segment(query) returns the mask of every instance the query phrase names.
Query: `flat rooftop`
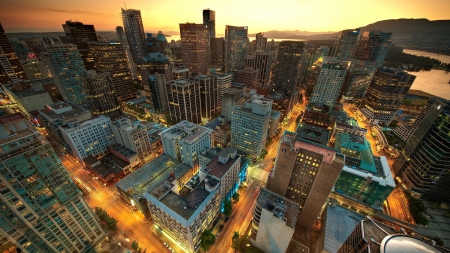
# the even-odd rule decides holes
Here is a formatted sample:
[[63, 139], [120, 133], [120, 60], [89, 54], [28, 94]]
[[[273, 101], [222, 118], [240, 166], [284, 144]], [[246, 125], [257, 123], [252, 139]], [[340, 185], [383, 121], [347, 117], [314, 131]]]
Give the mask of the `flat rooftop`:
[[199, 155], [201, 155], [208, 158], [212, 160], [213, 159], [220, 153], [223, 149], [219, 147], [215, 147], [207, 150], [202, 151]]
[[[119, 174], [124, 170], [122, 169], [128, 165], [128, 164], [119, 158], [112, 154], [108, 154], [100, 159], [99, 160], [93, 157], [89, 157], [85, 159], [84, 158], [84, 162], [92, 166], [92, 170], [101, 177], [108, 180], [113, 178], [115, 175]], [[99, 161], [100, 163], [94, 166], [91, 165], [93, 165]], [[119, 166], [118, 161], [120, 164]]]
[[286, 222], [286, 225], [294, 229], [296, 224], [296, 219], [298, 215], [299, 211], [299, 206], [298, 204], [264, 188], [263, 187], [258, 196], [257, 201], [258, 204], [268, 211], [273, 213], [274, 216], [283, 221]]
[[301, 139], [305, 139], [310, 141], [324, 145], [327, 145], [329, 139], [330, 131], [326, 129], [321, 128], [302, 123], [299, 123], [296, 132], [296, 139], [301, 140]]
[[239, 158], [240, 157], [237, 153], [233, 160], [231, 156], [226, 163], [223, 163], [219, 161], [220, 156], [226, 156], [231, 154], [227, 152], [230, 150], [225, 149], [209, 163], [206, 167], [208, 171], [208, 174], [220, 179], [221, 178], [226, 174], [226, 173]]
[[137, 153], [127, 148], [126, 147], [116, 143], [112, 145], [112, 149], [114, 149], [114, 150], [128, 158], [132, 157], [133, 156]]
[[308, 150], [313, 152], [318, 153], [323, 155], [323, 161], [329, 164], [331, 164], [332, 163], [337, 152], [331, 149], [332, 148], [327, 148], [319, 146], [302, 141], [297, 140], [295, 143], [295, 148], [300, 148]]
[[191, 168], [166, 154], [163, 154], [146, 164], [138, 170], [130, 174], [115, 185], [122, 190], [126, 192], [131, 196], [136, 197], [146, 192], [150, 192], [154, 189], [160, 185], [170, 177], [170, 174], [173, 170], [175, 173], [175, 177], [179, 178], [188, 172]]
[[65, 108], [71, 106], [72, 110], [60, 113], [59, 114], [55, 112], [48, 107], [46, 107], [43, 109], [38, 110], [40, 114], [42, 114], [46, 117], [52, 120], [59, 119], [69, 119], [85, 113], [89, 113], [90, 112], [86, 109], [74, 104], [63, 103], [59, 102], [54, 104], [48, 105], [53, 107], [53, 105], [56, 109], [60, 109]]

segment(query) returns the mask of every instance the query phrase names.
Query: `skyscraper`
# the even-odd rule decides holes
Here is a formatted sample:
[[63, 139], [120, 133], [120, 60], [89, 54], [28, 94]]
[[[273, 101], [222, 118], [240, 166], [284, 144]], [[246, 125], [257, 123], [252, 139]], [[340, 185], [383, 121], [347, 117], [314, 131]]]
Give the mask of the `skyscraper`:
[[223, 96], [225, 91], [231, 88], [232, 78], [231, 74], [227, 73], [218, 72], [214, 72], [210, 74], [218, 79], [217, 80], [217, 93], [218, 107], [221, 107], [222, 103]]
[[267, 189], [287, 198], [299, 204], [300, 211], [297, 220], [297, 225], [302, 228], [311, 229], [320, 213], [336, 180], [344, 166], [344, 156], [331, 148], [302, 140], [296, 140], [295, 133], [286, 131], [281, 138], [277, 154], [273, 171], [269, 175], [267, 185]]
[[340, 35], [337, 39], [331, 53], [331, 56], [335, 57], [339, 60], [348, 61], [352, 59], [358, 44], [358, 40], [360, 36], [360, 30], [358, 29], [349, 29], [347, 30], [343, 30]]
[[323, 59], [318, 61], [313, 68], [319, 68], [318, 72], [319, 72], [314, 86], [312, 94], [310, 98], [310, 103], [320, 103], [328, 106], [330, 111], [334, 105], [337, 100], [339, 95], [347, 73], [348, 62], [336, 60], [336, 57], [324, 57]]
[[367, 89], [359, 109], [362, 114], [370, 123], [377, 124], [379, 123], [388, 125], [394, 118], [404, 99], [415, 79], [415, 76], [411, 75], [404, 71], [399, 69], [394, 69], [382, 67], [377, 69]]
[[45, 78], [49, 78], [49, 71], [43, 62], [38, 60], [37, 58], [29, 58], [23, 63], [22, 67], [23, 66], [25, 72], [30, 80], [36, 80]]
[[[247, 26], [241, 27], [231, 26], [227, 25], [225, 32], [225, 72], [229, 73], [236, 74], [238, 70], [243, 69], [245, 64], [245, 58], [248, 52], [249, 43], [248, 34], [248, 30]], [[237, 78], [234, 75], [233, 78]]]
[[392, 33], [387, 33], [377, 30], [373, 30], [371, 31], [365, 31], [361, 36], [359, 40], [354, 54], [353, 59], [357, 60], [368, 61], [372, 61], [376, 63], [377, 67], [381, 66], [385, 58], [388, 51], [389, 47], [392, 43], [392, 38], [391, 40]]
[[142, 58], [144, 57], [147, 51], [146, 39], [143, 24], [140, 10], [128, 9], [122, 9], [122, 16], [125, 32], [126, 37], [132, 54], [133, 59], [136, 64], [140, 63]]
[[223, 37], [219, 38], [212, 38], [210, 47], [211, 53], [211, 65], [223, 71], [224, 65], [224, 59], [225, 41]]
[[252, 55], [247, 56], [246, 59], [245, 67], [251, 67], [260, 71], [258, 79], [259, 86], [265, 85], [269, 84], [270, 68], [271, 68], [274, 54], [275, 53], [271, 51], [262, 50], [258, 51], [257, 51]]
[[208, 73], [208, 69], [210, 65], [210, 44], [209, 31], [207, 25], [201, 24], [189, 23], [184, 24], [179, 24], [180, 29], [181, 47], [182, 47], [183, 59], [185, 66], [189, 68], [191, 73], [206, 74]]
[[205, 9], [203, 11], [203, 24], [206, 25], [206, 29], [208, 30], [209, 34], [209, 38], [212, 39], [216, 37], [215, 28], [215, 10]]
[[16, 81], [19, 79], [27, 79], [27, 76], [20, 62], [9, 41], [5, 31], [0, 22], [0, 65], [1, 63], [0, 70], [0, 85], [6, 83], [10, 80], [12, 81]]
[[217, 97], [218, 93], [217, 88], [218, 88], [217, 81], [217, 77], [210, 75], [197, 75], [194, 79], [194, 81], [199, 83], [200, 87], [200, 91], [201, 97], [200, 99], [201, 103], [201, 113], [202, 119], [205, 123], [209, 122], [216, 113], [218, 113], [218, 99]]
[[89, 49], [88, 42], [93, 41], [98, 41], [97, 35], [95, 29], [93, 25], [86, 25], [80, 22], [65, 21], [67, 22], [62, 24], [68, 43], [75, 44], [80, 54], [86, 69], [88, 70], [95, 69], [95, 64]]
[[121, 115], [120, 107], [119, 102], [117, 98], [112, 78], [110, 73], [98, 73], [94, 70], [88, 70], [81, 79], [81, 83], [85, 93], [94, 115], [105, 115], [111, 118], [112, 121], [117, 120]]
[[264, 37], [264, 34], [260, 32], [256, 34], [256, 50], [254, 51], [264, 50], [266, 49], [267, 39], [268, 38]]
[[259, 157], [263, 148], [264, 148], [267, 137], [270, 120], [270, 116], [272, 109], [272, 100], [263, 98], [257, 98], [255, 97], [248, 100], [244, 106], [235, 106], [232, 111], [231, 120], [231, 146], [236, 147], [240, 153], [249, 155], [255, 158]]
[[43, 59], [49, 67], [56, 84], [65, 102], [82, 103], [85, 99], [85, 94], [83, 93], [79, 77], [83, 75], [86, 70], [79, 52], [75, 46], [67, 45], [55, 45], [47, 48], [47, 54], [43, 55]]
[[259, 87], [259, 82], [258, 82], [260, 75], [260, 73], [259, 69], [256, 69], [249, 67], [237, 71], [237, 82], [241, 83], [246, 84], [248, 88], [255, 88]]
[[117, 26], [116, 28], [116, 32], [118, 40], [123, 46], [125, 49], [126, 54], [127, 58], [127, 61], [133, 77], [135, 79], [137, 79], [137, 73], [135, 64], [133, 58], [128, 41], [123, 28], [122, 26]]
[[180, 121], [185, 120], [198, 124], [201, 122], [201, 103], [200, 84], [197, 82], [180, 79], [166, 83], [167, 96], [169, 104], [169, 111], [171, 119], [176, 122]]
[[91, 209], [87, 204], [49, 143], [34, 129], [26, 118], [20, 114], [14, 114], [0, 118], [0, 179], [2, 183], [0, 187], [1, 194], [0, 203], [2, 207], [0, 214], [2, 237], [15, 245], [21, 252], [83, 252], [103, 238], [105, 234]]
[[137, 93], [132, 76], [132, 72], [129, 66], [125, 46], [118, 42], [89, 42], [89, 46], [92, 56], [95, 61], [96, 69], [99, 72], [106, 72], [110, 74], [112, 78], [112, 84], [114, 85], [115, 95], [120, 103], [121, 102], [130, 99], [135, 98]]

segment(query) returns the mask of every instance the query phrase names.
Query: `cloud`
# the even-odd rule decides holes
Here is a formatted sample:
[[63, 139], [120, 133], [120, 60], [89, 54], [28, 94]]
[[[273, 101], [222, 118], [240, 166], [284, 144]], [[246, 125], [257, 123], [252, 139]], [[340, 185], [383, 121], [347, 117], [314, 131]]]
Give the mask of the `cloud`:
[[29, 5], [17, 4], [6, 4], [3, 6], [9, 6], [13, 8], [17, 8], [21, 10], [21, 11], [26, 10], [36, 11], [41, 12], [56, 12], [60, 13], [77, 14], [86, 15], [97, 16], [101, 16], [109, 18], [119, 16], [116, 14], [110, 14], [98, 12], [89, 11], [81, 10], [70, 10], [60, 9], [41, 7], [33, 6]]

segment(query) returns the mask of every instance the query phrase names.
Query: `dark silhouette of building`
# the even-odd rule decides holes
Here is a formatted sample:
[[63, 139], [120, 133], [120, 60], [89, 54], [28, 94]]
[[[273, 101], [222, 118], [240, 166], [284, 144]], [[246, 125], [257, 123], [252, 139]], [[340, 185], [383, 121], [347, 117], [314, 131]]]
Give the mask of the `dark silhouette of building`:
[[215, 10], [205, 9], [203, 11], [203, 24], [205, 25], [209, 32], [209, 38], [211, 39], [215, 38], [216, 35], [215, 30]]
[[88, 42], [93, 41], [98, 41], [97, 35], [95, 29], [93, 25], [86, 25], [80, 22], [73, 22], [69, 20], [64, 24], [62, 24], [68, 43], [74, 44], [77, 48], [80, 53], [84, 65], [87, 70], [95, 69], [95, 64], [89, 49]]
[[20, 79], [28, 79], [28, 78], [14, 50], [9, 41], [5, 31], [0, 22], [0, 85], [6, 83], [11, 80], [12, 81], [16, 81]]

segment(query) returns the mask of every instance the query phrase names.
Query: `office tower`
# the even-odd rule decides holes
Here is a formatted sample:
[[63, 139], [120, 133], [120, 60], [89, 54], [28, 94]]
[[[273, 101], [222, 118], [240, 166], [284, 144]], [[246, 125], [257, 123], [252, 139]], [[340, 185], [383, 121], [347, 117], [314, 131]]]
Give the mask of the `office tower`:
[[265, 252], [286, 252], [295, 230], [296, 222], [299, 211], [299, 205], [296, 203], [264, 188], [260, 192], [256, 200], [251, 229], [251, 235], [250, 240], [253, 245]]
[[36, 58], [28, 58], [22, 65], [26, 74], [30, 80], [37, 80], [39, 79], [50, 78], [49, 71], [44, 63]]
[[75, 46], [67, 45], [55, 45], [47, 48], [47, 54], [43, 56], [43, 60], [47, 65], [63, 98], [65, 102], [82, 103], [85, 99], [85, 94], [83, 93], [79, 77], [83, 75], [86, 70], [79, 52]]
[[214, 115], [218, 114], [219, 110], [218, 105], [218, 97], [217, 99], [218, 92], [217, 77], [210, 75], [197, 75], [193, 80], [198, 83], [200, 87], [200, 92], [201, 98], [200, 96], [201, 106], [201, 113], [202, 121], [206, 123], [213, 119]]
[[96, 70], [99, 72], [106, 72], [110, 74], [112, 79], [112, 84], [114, 85], [115, 95], [118, 101], [122, 102], [129, 99], [135, 98], [137, 94], [132, 75], [132, 71], [129, 67], [126, 51], [123, 44], [116, 42], [89, 42], [89, 46], [93, 58], [95, 62]]
[[140, 10], [128, 9], [122, 9], [122, 18], [124, 26], [125, 33], [132, 56], [134, 63], [139, 64], [146, 53], [147, 48], [146, 43], [146, 39], [142, 19]]
[[207, 26], [203, 24], [187, 23], [185, 24], [179, 24], [180, 30], [181, 46], [183, 55], [183, 59], [185, 66], [189, 68], [191, 73], [206, 74], [208, 73], [208, 69], [210, 65], [210, 43], [209, 32]]
[[254, 97], [247, 101], [246, 100], [245, 106], [235, 106], [232, 111], [231, 120], [231, 127], [232, 131], [231, 140], [231, 146], [236, 147], [240, 153], [250, 155], [255, 158], [259, 157], [265, 145], [269, 126], [272, 107], [272, 100]]
[[276, 110], [277, 111], [281, 114], [281, 118], [284, 119], [288, 112], [287, 109], [289, 107], [290, 99], [282, 92], [275, 92], [268, 95], [267, 98], [273, 101], [272, 110]]
[[0, 22], [0, 65], [1, 63], [0, 70], [0, 84], [6, 84], [9, 80], [13, 81], [17, 81], [19, 79], [28, 79], [28, 78], [14, 50], [9, 41], [5, 31]]
[[338, 60], [334, 57], [325, 57], [317, 62], [313, 68], [319, 68], [317, 78], [309, 102], [314, 104], [318, 103], [323, 104], [328, 106], [330, 111], [338, 99], [343, 84], [347, 73], [349, 62], [341, 61]]
[[173, 80], [184, 79], [184, 80], [188, 80], [190, 76], [189, 68], [181, 67], [176, 67], [178, 68], [173, 68], [172, 72], [173, 74]]
[[83, 122], [79, 122], [75, 120], [68, 122], [65, 125], [59, 126], [62, 136], [70, 148], [70, 152], [80, 160], [82, 160], [90, 156], [101, 156], [107, 154], [107, 147], [114, 145], [114, 137], [110, 128], [111, 119], [108, 116], [100, 115], [92, 119], [87, 120]]
[[225, 41], [223, 37], [219, 38], [212, 38], [210, 47], [211, 53], [211, 65], [216, 67], [216, 69], [221, 69], [219, 70], [223, 71], [224, 65], [224, 59], [225, 45]]
[[392, 33], [387, 33], [377, 30], [365, 31], [361, 36], [359, 40], [354, 54], [353, 59], [357, 60], [366, 61], [371, 61], [375, 62], [377, 67], [381, 67], [391, 44], [392, 44], [392, 38], [391, 40]]
[[2, 85], [4, 91], [10, 99], [11, 103], [17, 103], [17, 105], [27, 116], [31, 116], [31, 112], [42, 108], [48, 104], [54, 103], [53, 102], [49, 94], [42, 86], [35, 84], [31, 84], [31, 82], [27, 80], [19, 80], [12, 83], [12, 85]]
[[258, 80], [260, 86], [269, 84], [270, 71], [271, 65], [272, 67], [273, 57], [274, 53], [271, 51], [257, 51], [255, 52], [255, 56], [254, 65], [250, 67], [252, 67], [259, 70], [260, 74]]
[[449, 123], [448, 114], [450, 111], [450, 107], [447, 101], [435, 99], [431, 99], [422, 113], [424, 118], [418, 124], [414, 132], [400, 155], [393, 164], [393, 169], [396, 176], [401, 182], [403, 187], [409, 190], [414, 194], [424, 198], [426, 197], [433, 200], [448, 201], [449, 198], [445, 191], [438, 193], [434, 191], [445, 179], [450, 167], [448, 161], [450, 142], [446, 137], [447, 133], [445, 125]]
[[346, 100], [361, 99], [364, 95], [371, 80], [376, 69], [376, 63], [372, 61], [368, 61], [352, 60], [350, 63], [347, 76], [342, 89], [341, 94], [343, 95], [343, 99]]
[[335, 57], [339, 60], [348, 61], [352, 60], [354, 54], [357, 46], [360, 35], [360, 29], [349, 29], [347, 30], [343, 30], [335, 42], [331, 53], [330, 56]]
[[153, 158], [156, 157], [156, 152], [153, 152], [151, 141], [148, 134], [148, 128], [144, 125], [140, 123], [136, 122], [132, 122], [126, 118], [122, 118], [118, 120], [111, 123], [110, 127], [116, 143], [121, 145], [135, 152], [138, 156], [141, 165], [145, 164]]
[[[141, 64], [137, 65], [138, 69], [138, 73], [140, 76], [142, 81], [142, 85], [146, 94], [147, 99], [151, 101], [155, 101], [155, 99], [161, 99], [154, 96], [162, 92], [158, 91], [154, 91], [153, 89], [158, 89], [157, 86], [151, 86], [156, 83], [152, 83], [149, 78], [153, 75], [161, 75], [161, 80], [157, 79], [157, 81], [166, 82], [172, 81], [174, 78], [172, 66], [174, 66], [170, 62], [168, 57], [160, 53], [148, 53], [142, 60]], [[165, 83], [158, 83], [165, 89]], [[157, 110], [161, 110], [160, 106]], [[189, 69], [186, 70], [189, 72]]]
[[[299, 65], [302, 58], [303, 50], [304, 46], [304, 42], [296, 41], [282, 41], [279, 45], [278, 54], [276, 58], [274, 68], [273, 66], [272, 87], [274, 90], [281, 91], [285, 92], [288, 97], [296, 97], [298, 90], [297, 80], [299, 76]], [[292, 105], [291, 104], [288, 109], [289, 112]]]
[[116, 33], [118, 40], [123, 46], [125, 50], [128, 64], [132, 74], [133, 79], [137, 79], [137, 73], [136, 68], [128, 41], [123, 28], [124, 27], [118, 26], [116, 28]]
[[169, 106], [167, 96], [167, 92], [165, 84], [165, 79], [164, 75], [160, 74], [153, 74], [155, 75], [148, 76], [148, 80], [150, 89], [150, 92], [151, 96], [150, 97], [155, 110], [161, 113], [166, 112], [169, 110]]
[[215, 28], [215, 10], [205, 9], [203, 11], [203, 25], [206, 25], [206, 27], [209, 33], [209, 38], [212, 39], [216, 37]]
[[394, 69], [382, 67], [377, 69], [367, 89], [360, 106], [360, 111], [369, 122], [373, 124], [383, 124], [388, 125], [394, 118], [404, 99], [415, 79], [415, 76], [411, 75], [404, 71], [399, 69]]
[[89, 49], [88, 42], [93, 41], [98, 41], [97, 35], [95, 29], [93, 25], [86, 25], [80, 22], [65, 21], [67, 23], [62, 24], [68, 43], [76, 45], [77, 48], [80, 53], [82, 59], [85, 67], [88, 70], [95, 69], [95, 63], [93, 59]]
[[225, 91], [231, 88], [232, 78], [231, 74], [227, 73], [218, 72], [214, 72], [210, 74], [218, 79], [217, 80], [217, 95], [218, 107], [221, 107], [222, 105], [222, 101], [224, 94]]
[[344, 156], [333, 149], [323, 145], [317, 144], [302, 140], [296, 140], [295, 133], [285, 131], [281, 138], [273, 172], [269, 176], [267, 184], [267, 189], [287, 198], [299, 204], [300, 211], [297, 221], [297, 225], [307, 229], [311, 229], [320, 213], [337, 178], [341, 172], [344, 165]]
[[[7, 240], [17, 247], [17, 251], [24, 252], [84, 252], [106, 236], [100, 224], [60, 161], [57, 155], [45, 138], [39, 134], [25, 117], [19, 113], [7, 116], [0, 117], [0, 178], [3, 183], [0, 188], [2, 195], [0, 201], [3, 209], [0, 213], [2, 237], [2, 243]], [[57, 235], [67, 235], [67, 237]]]
[[44, 109], [40, 109], [38, 112], [40, 121], [45, 128], [50, 137], [55, 139], [65, 146], [66, 142], [62, 136], [61, 131], [59, 127], [67, 124], [67, 123], [72, 121], [83, 122], [92, 118], [92, 115], [90, 111], [86, 109], [71, 103], [59, 102], [47, 105]]
[[258, 83], [259, 77], [259, 73], [261, 72], [257, 69], [251, 68], [246, 68], [238, 70], [237, 75], [237, 82], [240, 83], [247, 85], [247, 87], [252, 88], [260, 87], [259, 86], [259, 81]]
[[173, 121], [177, 122], [185, 120], [198, 124], [201, 122], [201, 102], [200, 98], [201, 96], [200, 92], [201, 88], [199, 83], [197, 82], [180, 79], [166, 83], [167, 96], [169, 104], [169, 111], [170, 117]]
[[448, 252], [448, 250], [446, 249], [429, 243], [423, 239], [407, 235], [400, 233], [392, 227], [380, 222], [374, 220], [368, 216], [363, 220], [361, 221], [345, 241], [336, 253], [342, 253], [365, 252], [378, 253], [389, 252], [399, 250], [406, 252], [428, 252], [433, 253]]
[[243, 90], [241, 89], [230, 88], [225, 91], [223, 95], [221, 109], [221, 115], [225, 116], [227, 122], [232, 120], [232, 111], [235, 106], [240, 105], [244, 105], [245, 103], [245, 98], [243, 94]]
[[264, 37], [264, 34], [260, 32], [256, 34], [256, 49], [255, 51], [265, 50], [266, 48], [267, 40], [268, 39]]
[[364, 137], [347, 133], [339, 133], [335, 135], [335, 148], [341, 151], [345, 156], [345, 165], [335, 184], [334, 189], [339, 194], [350, 197], [352, 199], [377, 209], [381, 209], [384, 202], [396, 186], [387, 160], [385, 156], [379, 157], [374, 157], [369, 143]]
[[[249, 43], [247, 26], [241, 27], [231, 26], [227, 25], [225, 32], [225, 67], [224, 72], [231, 73], [235, 75], [237, 71], [244, 68], [245, 58], [248, 52]], [[234, 75], [233, 78], [237, 78]]]
[[98, 73], [94, 70], [89, 70], [81, 77], [81, 84], [83, 88], [86, 95], [86, 98], [90, 105], [92, 111], [94, 115], [104, 115], [109, 117], [113, 121], [118, 119], [121, 115], [120, 107], [119, 102], [116, 95], [115, 89], [112, 78], [110, 73]]
[[212, 148], [212, 137], [211, 139], [212, 130], [194, 123], [184, 120], [159, 133], [163, 145], [164, 153], [176, 159], [189, 166], [198, 166], [198, 156], [203, 150]]

